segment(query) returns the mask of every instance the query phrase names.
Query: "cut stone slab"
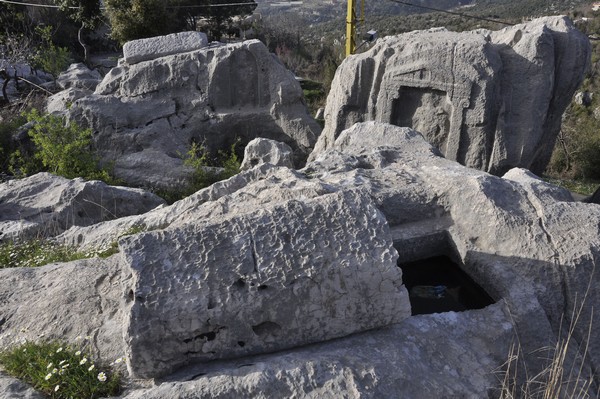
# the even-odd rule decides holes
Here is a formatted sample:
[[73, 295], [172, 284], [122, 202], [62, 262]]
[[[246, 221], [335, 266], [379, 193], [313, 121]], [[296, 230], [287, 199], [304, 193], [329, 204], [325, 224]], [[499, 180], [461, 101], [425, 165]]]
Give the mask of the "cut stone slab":
[[187, 52], [197, 50], [207, 46], [208, 42], [206, 34], [202, 32], [193, 31], [176, 33], [163, 36], [153, 37], [130, 41], [124, 44], [123, 51], [124, 61], [130, 65], [174, 54]]
[[368, 198], [356, 192], [344, 192], [306, 201], [290, 201], [281, 205], [220, 221], [143, 234], [122, 239], [120, 245], [132, 277], [128, 296], [130, 302], [124, 336], [128, 349], [128, 368], [133, 376], [147, 378], [165, 375], [188, 363], [274, 351], [321, 341], [395, 323], [411, 315], [408, 295], [401, 281], [401, 272], [396, 264], [397, 256], [385, 219]]

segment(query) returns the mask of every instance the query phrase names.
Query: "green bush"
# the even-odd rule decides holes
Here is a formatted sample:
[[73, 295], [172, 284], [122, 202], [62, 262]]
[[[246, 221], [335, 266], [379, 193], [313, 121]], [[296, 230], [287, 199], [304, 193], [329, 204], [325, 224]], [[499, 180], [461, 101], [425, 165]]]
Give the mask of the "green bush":
[[10, 164], [11, 154], [15, 152], [14, 144], [12, 138], [17, 129], [25, 123], [25, 117], [16, 117], [4, 122], [0, 122], [0, 173], [6, 173], [10, 172]]
[[7, 373], [27, 383], [52, 398], [61, 399], [83, 398], [90, 399], [117, 395], [121, 390], [120, 375], [99, 361], [93, 362], [90, 354], [69, 345], [57, 342], [37, 343], [27, 342], [10, 350], [0, 353], [0, 362]]
[[236, 146], [240, 143], [237, 139], [231, 146], [228, 152], [222, 150], [218, 152], [219, 155], [217, 161], [211, 161], [209, 153], [204, 145], [193, 142], [184, 159], [184, 164], [194, 169], [192, 178], [192, 182], [189, 188], [190, 194], [217, 182], [231, 177], [239, 173], [240, 163], [239, 159], [236, 153]]
[[563, 122], [562, 131], [558, 138], [547, 172], [550, 176], [574, 179], [600, 179], [600, 121], [593, 115], [593, 106], [587, 107], [573, 103], [566, 112]]
[[54, 44], [52, 40], [52, 27], [48, 26], [42, 27], [38, 26], [35, 31], [41, 39], [41, 44], [38, 46], [37, 51], [34, 57], [34, 66], [43, 70], [51, 74], [56, 79], [60, 73], [67, 69], [71, 61], [70, 53], [68, 49], [63, 47], [59, 47]]
[[236, 151], [240, 143], [239, 139], [233, 143], [228, 151], [219, 150], [217, 158], [211, 158], [210, 154], [204, 145], [193, 142], [186, 154], [181, 155], [185, 165], [193, 169], [191, 180], [186, 186], [178, 190], [151, 190], [157, 195], [164, 199], [167, 203], [171, 204], [219, 181], [227, 179], [239, 173], [241, 163]]
[[[102, 180], [109, 183], [114, 181], [107, 171], [99, 167], [99, 158], [93, 154], [92, 145], [92, 129], [84, 129], [74, 123], [66, 124], [63, 118], [53, 115], [42, 115], [35, 109], [26, 114], [28, 121], [35, 123], [29, 132], [29, 134], [35, 146], [34, 158], [41, 162], [44, 170], [68, 178], [82, 177], [89, 180]], [[32, 170], [26, 170], [27, 174], [31, 174]], [[43, 170], [36, 170], [38, 172]]]
[[224, 168], [220, 174], [220, 180], [224, 180], [229, 178], [239, 173], [241, 164], [241, 161], [237, 155], [236, 148], [240, 145], [240, 141], [238, 138], [230, 147], [229, 152], [223, 151], [219, 151], [220, 164]]

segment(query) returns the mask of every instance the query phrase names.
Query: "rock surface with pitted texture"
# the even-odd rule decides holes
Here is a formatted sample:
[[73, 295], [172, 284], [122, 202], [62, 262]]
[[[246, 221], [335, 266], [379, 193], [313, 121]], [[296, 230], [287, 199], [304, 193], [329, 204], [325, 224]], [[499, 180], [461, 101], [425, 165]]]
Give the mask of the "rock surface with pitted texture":
[[[258, 136], [287, 143], [294, 151], [294, 162], [299, 166], [303, 165], [321, 130], [320, 126], [310, 117], [303, 100], [302, 90], [292, 74], [257, 40], [231, 44], [213, 44], [196, 48], [183, 46], [176, 54], [147, 58], [132, 64], [124, 62], [110, 71], [92, 94], [76, 100], [67, 112], [69, 118], [86, 127], [91, 127], [95, 133], [95, 144], [104, 162], [114, 165], [114, 175], [130, 184], [139, 186], [169, 188], [176, 187], [191, 176], [191, 169], [182, 163], [193, 142], [200, 143], [214, 156], [240, 139], [245, 144]], [[174, 41], [179, 45], [178, 36], [142, 40]]]
[[352, 192], [330, 194], [308, 201], [293, 200], [243, 215], [191, 224], [177, 228], [142, 234], [121, 240], [126, 272], [131, 272], [129, 316], [125, 331], [130, 370], [138, 377], [162, 376], [188, 363], [269, 352], [326, 340], [398, 322], [411, 315], [408, 294], [402, 283], [401, 272], [396, 265], [397, 257], [385, 219], [367, 196]]
[[543, 172], [549, 160], [560, 128], [561, 116], [584, 77], [591, 51], [588, 38], [576, 29], [567, 17], [545, 17], [495, 32], [481, 30], [457, 33], [438, 28], [427, 31], [417, 31], [381, 39], [367, 52], [347, 58], [337, 70], [327, 102], [325, 113], [325, 128], [310, 159], [332, 146], [339, 134], [357, 122], [376, 121], [414, 128], [449, 159], [470, 167], [501, 175], [513, 167], [527, 168], [538, 174]]
[[149, 192], [139, 189], [111, 186], [99, 181], [86, 181], [80, 178], [71, 180], [43, 172], [26, 178], [0, 183], [0, 241], [8, 241], [16, 239], [55, 237], [73, 226], [88, 226], [112, 219], [118, 219], [127, 216], [145, 213], [165, 203], [161, 198]]

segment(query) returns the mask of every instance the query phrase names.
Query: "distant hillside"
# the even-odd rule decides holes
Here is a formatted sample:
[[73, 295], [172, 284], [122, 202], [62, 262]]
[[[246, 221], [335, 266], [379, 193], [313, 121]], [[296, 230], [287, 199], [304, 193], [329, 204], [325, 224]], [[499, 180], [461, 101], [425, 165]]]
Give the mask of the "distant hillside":
[[[325, 22], [345, 16], [347, 8], [347, 0], [314, 0], [292, 1], [257, 0], [258, 5], [257, 12], [267, 15], [277, 14], [283, 12], [296, 13], [313, 22]], [[365, 13], [369, 15], [406, 15], [421, 12], [418, 8], [407, 6], [388, 0], [365, 0]], [[475, 3], [475, 0], [414, 0], [415, 4], [442, 9], [450, 9]]]
[[[584, 3], [591, 3], [591, 1], [575, 0], [525, 0], [519, 1], [507, 0], [408, 0], [404, 3], [411, 3], [415, 5], [445, 10], [463, 11], [480, 15], [518, 19], [559, 13], [567, 10], [571, 10]], [[346, 14], [347, 0], [312, 0], [290, 1], [266, 0], [256, 0], [258, 4], [257, 12], [267, 16], [282, 13], [297, 14], [311, 23], [327, 22], [336, 19], [343, 19]], [[422, 8], [399, 4], [391, 0], [365, 0], [365, 12], [367, 16], [375, 18], [401, 16], [431, 12]]]
[[[433, 12], [420, 8], [397, 4], [389, 0], [366, 0], [365, 30], [374, 29], [382, 36], [416, 30], [442, 26], [455, 31], [469, 30], [477, 28], [500, 29], [506, 25], [457, 15], [456, 13], [512, 23], [517, 23], [540, 16], [564, 14], [568, 14], [574, 10], [592, 2], [581, 0], [524, 0], [520, 1], [508, 0], [490, 0], [468, 1], [446, 0], [442, 1], [424, 0], [410, 0], [406, 2], [433, 8], [451, 10], [453, 14], [442, 12]], [[273, 6], [273, 0], [258, 0], [258, 11], [267, 17], [281, 15], [302, 19], [309, 27], [307, 41], [318, 40], [322, 37], [340, 38], [345, 28], [346, 0], [305, 0], [300, 4], [294, 4], [287, 6]]]

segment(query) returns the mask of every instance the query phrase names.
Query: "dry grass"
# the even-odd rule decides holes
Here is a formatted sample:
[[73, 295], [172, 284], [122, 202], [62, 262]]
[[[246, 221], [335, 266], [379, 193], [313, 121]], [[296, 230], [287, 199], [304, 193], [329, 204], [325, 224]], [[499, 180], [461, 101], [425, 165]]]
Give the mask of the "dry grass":
[[[561, 320], [557, 343], [553, 346], [542, 348], [531, 353], [525, 353], [517, 336], [510, 348], [507, 360], [503, 366], [500, 374], [501, 386], [500, 399], [506, 399], [524, 398], [529, 399], [553, 399], [557, 398], [580, 399], [595, 397], [592, 391], [593, 381], [593, 376], [586, 372], [585, 367], [592, 327], [592, 314], [591, 314], [586, 336], [579, 343], [575, 338], [575, 328], [580, 323], [585, 301], [588, 295], [591, 279], [583, 299], [578, 306], [576, 298], [574, 308], [575, 312], [569, 323], [568, 329], [563, 330], [564, 316]], [[530, 375], [526, 365], [533, 355], [536, 361], [542, 359], [544, 367], [538, 374]]]

